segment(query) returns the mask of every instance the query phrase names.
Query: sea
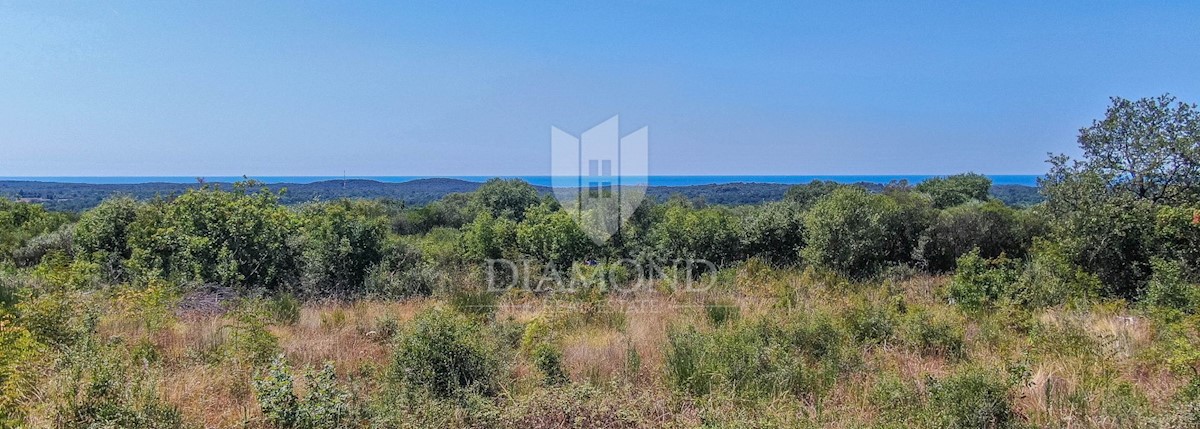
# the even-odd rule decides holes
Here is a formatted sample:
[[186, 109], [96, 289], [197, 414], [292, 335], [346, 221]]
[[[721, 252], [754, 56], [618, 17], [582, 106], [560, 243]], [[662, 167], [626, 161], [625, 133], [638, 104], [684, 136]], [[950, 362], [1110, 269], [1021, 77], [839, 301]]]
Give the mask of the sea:
[[[944, 177], [944, 175], [657, 175], [646, 178], [650, 186], [679, 186], [745, 183], [801, 184], [817, 180], [826, 180], [841, 183], [878, 183], [883, 184], [903, 180], [913, 184], [935, 177]], [[283, 183], [302, 184], [334, 180], [371, 180], [388, 183], [398, 183], [421, 179], [444, 178], [476, 182], [482, 182], [495, 177], [507, 179], [521, 179], [538, 186], [553, 186], [555, 177], [549, 176], [250, 176], [249, 178], [268, 184]], [[0, 177], [0, 180], [9, 180], [93, 184], [185, 183], [195, 183], [201, 178], [207, 182], [234, 182], [244, 180], [243, 176], [26, 176], [22, 177]], [[1036, 186], [1038, 175], [986, 175], [997, 185], [1015, 185]], [[575, 177], [567, 181], [574, 182]]]

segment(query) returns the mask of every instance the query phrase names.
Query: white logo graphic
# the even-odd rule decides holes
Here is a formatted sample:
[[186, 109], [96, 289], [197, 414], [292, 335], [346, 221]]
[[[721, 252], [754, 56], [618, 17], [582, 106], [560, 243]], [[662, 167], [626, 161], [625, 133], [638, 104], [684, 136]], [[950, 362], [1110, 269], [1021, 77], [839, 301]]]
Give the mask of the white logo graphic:
[[586, 131], [578, 138], [551, 126], [552, 160], [552, 184], [555, 196], [565, 210], [571, 213], [587, 234], [597, 243], [601, 243], [620, 231], [621, 223], [631, 215], [645, 197], [648, 180], [648, 128], [644, 127], [619, 139], [618, 117], [615, 116]]

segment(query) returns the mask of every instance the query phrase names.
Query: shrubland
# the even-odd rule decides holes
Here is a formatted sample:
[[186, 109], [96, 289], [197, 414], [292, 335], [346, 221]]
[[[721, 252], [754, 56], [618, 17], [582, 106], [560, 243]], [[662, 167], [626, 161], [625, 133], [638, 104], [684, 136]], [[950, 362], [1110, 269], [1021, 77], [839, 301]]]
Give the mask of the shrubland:
[[[643, 202], [613, 239], [594, 243], [564, 209], [521, 180], [491, 180], [479, 189], [415, 208], [389, 201], [339, 200], [283, 205], [279, 193], [248, 181], [227, 189], [209, 186], [147, 201], [117, 196], [78, 216], [48, 211], [37, 205], [0, 201], [0, 427], [252, 427], [256, 428], [395, 427], [963, 427], [1196, 427], [1200, 421], [1200, 191], [1195, 107], [1164, 97], [1132, 101], [1115, 98], [1105, 118], [1080, 131], [1083, 160], [1054, 156], [1042, 186], [1046, 203], [1019, 209], [989, 198], [987, 177], [971, 174], [886, 186], [880, 193], [825, 181], [795, 186], [783, 202], [727, 207], [679, 198]], [[518, 260], [541, 287], [489, 288], [489, 281], [522, 286], [526, 271], [490, 272], [485, 260]]]

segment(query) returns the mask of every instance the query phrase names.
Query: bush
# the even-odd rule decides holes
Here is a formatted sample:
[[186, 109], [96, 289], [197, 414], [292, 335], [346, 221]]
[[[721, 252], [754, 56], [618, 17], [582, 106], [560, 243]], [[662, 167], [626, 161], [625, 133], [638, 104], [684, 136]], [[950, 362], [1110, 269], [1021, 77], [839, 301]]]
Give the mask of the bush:
[[921, 259], [929, 270], [936, 272], [942, 272], [954, 269], [956, 259], [977, 247], [981, 256], [985, 258], [995, 258], [1003, 254], [1015, 258], [1023, 257], [1030, 244], [1031, 231], [1027, 222], [1023, 222], [1019, 212], [994, 200], [984, 203], [963, 205], [947, 209], [941, 212], [932, 226], [923, 234], [918, 251]]
[[561, 210], [555, 211], [546, 203], [527, 210], [525, 218], [516, 228], [516, 244], [521, 253], [528, 255], [559, 270], [567, 270], [576, 262], [582, 262], [596, 253], [596, 245], [570, 213]]
[[1155, 226], [1155, 239], [1159, 258], [1177, 261], [1182, 265], [1184, 277], [1194, 280], [1200, 279], [1200, 209], [1185, 207], [1164, 207], [1158, 207]]
[[342, 427], [349, 427], [350, 420], [349, 394], [338, 385], [332, 364], [327, 362], [319, 372], [308, 371], [305, 376], [308, 389], [303, 401], [294, 394], [293, 377], [285, 359], [280, 355], [275, 358], [265, 372], [258, 374], [253, 381], [254, 390], [264, 416], [274, 427], [282, 429], [318, 429]]
[[1146, 305], [1155, 306], [1177, 310], [1186, 314], [1194, 314], [1200, 306], [1200, 286], [1187, 282], [1184, 277], [1184, 267], [1181, 263], [1159, 259], [1153, 259], [1152, 264], [1152, 275], [1142, 300]]
[[383, 207], [377, 202], [340, 200], [335, 202], [309, 205], [300, 213], [304, 240], [303, 248], [304, 270], [303, 282], [307, 293], [314, 296], [344, 296], [361, 294], [364, 282], [371, 268], [382, 260], [387, 229]]
[[265, 373], [258, 374], [253, 381], [253, 388], [263, 414], [265, 418], [269, 423], [278, 428], [296, 428], [299, 420], [298, 399], [293, 390], [293, 378], [283, 356], [279, 355], [274, 358]]
[[105, 200], [95, 207], [82, 214], [74, 230], [74, 243], [80, 254], [103, 260], [107, 260], [110, 256], [120, 260], [128, 259], [131, 255], [128, 238], [130, 225], [136, 220], [140, 204], [131, 197], [117, 197]]
[[462, 243], [464, 248], [463, 254], [469, 261], [477, 263], [486, 259], [500, 259], [512, 255], [517, 245], [517, 223], [508, 218], [496, 218], [489, 212], [485, 211], [476, 216], [474, 220], [463, 227]]
[[73, 243], [74, 225], [68, 224], [61, 227], [55, 231], [39, 235], [31, 239], [23, 246], [13, 251], [13, 259], [19, 266], [32, 266], [40, 263], [47, 254], [58, 253], [73, 256]]
[[713, 325], [718, 327], [737, 320], [740, 315], [740, 309], [735, 302], [728, 300], [710, 300], [705, 303], [704, 307], [707, 318]]
[[873, 385], [867, 396], [871, 404], [880, 409], [888, 420], [897, 420], [903, 422], [911, 423], [911, 414], [920, 404], [921, 396], [915, 387], [907, 383], [895, 374], [885, 373]]
[[1060, 245], [1039, 239], [1035, 241], [1029, 259], [1021, 271], [1012, 294], [1016, 302], [1030, 308], [1039, 308], [1064, 304], [1081, 304], [1095, 297], [1103, 289], [1100, 280], [1095, 276], [1086, 272], [1081, 268], [1069, 262]]
[[184, 427], [181, 415], [175, 407], [160, 400], [154, 387], [153, 372], [147, 370], [143, 362], [135, 362], [122, 347], [111, 345], [99, 345], [90, 340], [65, 352], [65, 366], [57, 383], [49, 384], [58, 388], [52, 392], [54, 421], [62, 427], [113, 428], [144, 428], [151, 429]]
[[741, 258], [740, 220], [724, 208], [707, 208], [695, 209], [679, 203], [671, 203], [664, 212], [662, 220], [652, 226], [648, 237], [660, 260], [672, 262], [685, 262], [689, 260], [706, 260], [718, 266]]
[[491, 395], [496, 392], [500, 368], [496, 347], [476, 322], [449, 311], [435, 309], [421, 313], [399, 337], [390, 371], [392, 379], [409, 386], [421, 389], [439, 398], [457, 397], [469, 393]]
[[742, 223], [741, 243], [747, 256], [759, 256], [775, 264], [791, 264], [799, 261], [800, 251], [804, 246], [805, 235], [803, 213], [799, 204], [787, 202], [775, 202], [752, 208]]
[[859, 300], [844, 315], [845, 323], [851, 335], [859, 342], [869, 344], [883, 343], [891, 339], [894, 333], [896, 322], [896, 317], [891, 309], [883, 305], [874, 305], [870, 302], [865, 300]]
[[860, 188], [841, 188], [816, 203], [806, 214], [805, 225], [808, 236], [802, 255], [807, 262], [836, 270], [844, 274], [860, 278], [871, 275], [889, 263], [902, 264], [910, 262], [920, 234], [932, 220], [932, 212], [927, 201], [909, 192], [897, 192], [887, 195], [873, 195]]
[[364, 290], [366, 295], [373, 298], [394, 299], [432, 295], [439, 286], [438, 270], [423, 260], [420, 249], [410, 243], [398, 240], [388, 240], [385, 244], [384, 256], [380, 263], [370, 270], [364, 282]]
[[23, 406], [28, 394], [39, 381], [38, 374], [34, 371], [46, 350], [44, 346], [36, 341], [32, 333], [20, 326], [16, 325], [0, 312], [0, 427], [17, 427], [25, 412]]
[[944, 317], [938, 317], [927, 312], [916, 312], [909, 319], [904, 334], [907, 342], [923, 354], [941, 356], [954, 360], [962, 358], [965, 353], [965, 347], [964, 330], [961, 322], [949, 320]]
[[916, 186], [915, 190], [929, 195], [932, 199], [935, 207], [941, 209], [960, 205], [972, 201], [986, 201], [989, 197], [989, 193], [991, 186], [991, 180], [985, 176], [973, 173], [968, 173], [943, 177], [935, 177], [923, 181]]
[[25, 245], [26, 241], [37, 236], [55, 231], [68, 222], [69, 218], [66, 214], [46, 211], [41, 205], [13, 202], [0, 196], [0, 261], [10, 259], [12, 251]]
[[545, 385], [557, 385], [566, 383], [569, 379], [568, 378], [562, 362], [562, 352], [549, 343], [540, 343], [534, 349], [532, 353], [532, 359], [535, 366], [542, 372], [544, 379]]
[[16, 307], [17, 322], [29, 330], [37, 341], [44, 344], [61, 347], [72, 345], [90, 333], [94, 321], [88, 320], [78, 294], [60, 291], [54, 291], [35, 295], [19, 302]]
[[[1144, 287], [1151, 273], [1150, 260], [1154, 255], [1154, 214], [1150, 203], [1107, 194], [1103, 178], [1086, 175], [1045, 188], [1049, 193], [1048, 206], [1054, 215], [1052, 240], [1062, 246], [1064, 254], [1071, 263], [1098, 277], [1103, 285], [1105, 295], [1133, 299], [1139, 290]], [[1054, 196], [1061, 193], [1071, 193], [1070, 202]]]
[[803, 209], [810, 207], [818, 201], [838, 189], [846, 187], [851, 187], [855, 185], [846, 185], [831, 181], [814, 180], [809, 183], [795, 185], [790, 187], [785, 194], [784, 200], [796, 204]]
[[153, 280], [140, 287], [131, 287], [118, 291], [116, 299], [122, 310], [118, 317], [131, 322], [136, 322], [148, 333], [154, 333], [166, 328], [175, 320], [175, 315], [172, 310], [179, 299], [178, 293], [172, 286], [161, 280]]
[[1011, 290], [1017, 279], [1017, 272], [1013, 262], [1003, 257], [995, 259], [986, 259], [980, 256], [977, 248], [958, 259], [957, 269], [949, 288], [950, 298], [956, 303], [968, 310], [978, 310], [993, 304], [1002, 298], [1008, 297]]
[[519, 222], [524, 219], [526, 210], [540, 203], [541, 197], [536, 188], [524, 181], [519, 179], [506, 180], [493, 177], [486, 182], [471, 194], [469, 205], [470, 211], [476, 214], [486, 213], [495, 218], [503, 218]]
[[295, 233], [299, 228], [293, 213], [278, 203], [278, 196], [266, 190], [255, 193], [248, 191], [256, 182], [237, 183], [231, 193], [209, 186], [189, 191], [170, 201], [161, 201], [143, 206], [128, 231], [131, 251], [131, 267], [139, 274], [188, 281], [197, 281], [228, 286], [264, 287], [271, 290], [279, 289], [291, 284], [298, 277], [300, 265], [300, 247]]
[[981, 370], [969, 370], [934, 382], [931, 386], [930, 408], [939, 427], [948, 428], [1004, 428], [1013, 426], [1016, 420], [1008, 392], [1008, 384], [997, 377]]
[[247, 363], [254, 366], [260, 366], [268, 363], [280, 352], [279, 339], [266, 328], [274, 316], [269, 310], [271, 308], [262, 301], [253, 300], [242, 303], [237, 310], [233, 313], [234, 323], [226, 327], [228, 331], [228, 341], [223, 344], [225, 357], [236, 363]]
[[668, 344], [664, 363], [669, 380], [677, 389], [695, 395], [705, 395], [720, 389], [740, 397], [755, 398], [784, 393], [794, 395], [816, 394], [840, 368], [837, 349], [840, 345], [840, 335], [828, 320], [819, 317], [805, 320], [800, 323], [778, 325], [762, 321], [751, 324], [733, 325], [707, 333], [698, 332], [693, 326], [686, 329], [672, 329], [668, 334]]

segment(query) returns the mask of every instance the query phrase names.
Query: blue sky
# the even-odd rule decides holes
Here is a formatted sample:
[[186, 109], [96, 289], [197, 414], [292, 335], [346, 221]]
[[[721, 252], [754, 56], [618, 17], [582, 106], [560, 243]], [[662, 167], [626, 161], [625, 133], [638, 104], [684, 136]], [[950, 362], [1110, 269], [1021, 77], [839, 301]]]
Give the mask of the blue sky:
[[1170, 92], [1191, 103], [1200, 99], [1200, 5], [1194, 2], [993, 2], [806, 4], [798, 2], [712, 3], [693, 1], [617, 2], [395, 2], [0, 2], [0, 176], [204, 175], [548, 175], [550, 126], [578, 133], [618, 113], [625, 131], [650, 126], [650, 174], [939, 174], [968, 171], [996, 174], [1041, 174], [1047, 152], [1075, 153], [1076, 130], [1102, 115], [1110, 96], [1141, 97]]

